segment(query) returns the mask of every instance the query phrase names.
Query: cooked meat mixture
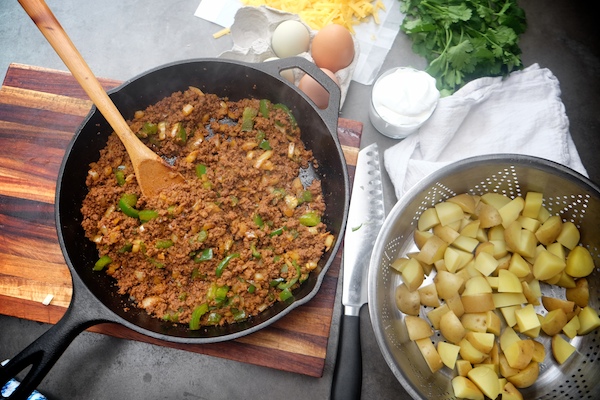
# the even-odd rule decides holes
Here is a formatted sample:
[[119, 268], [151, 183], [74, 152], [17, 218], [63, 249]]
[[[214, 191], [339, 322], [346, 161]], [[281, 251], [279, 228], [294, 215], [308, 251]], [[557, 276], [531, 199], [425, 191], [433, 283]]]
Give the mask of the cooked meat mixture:
[[304, 147], [296, 121], [285, 105], [272, 103], [266, 100], [246, 99], [235, 102], [191, 88], [183, 92], [178, 92], [136, 114], [128, 125], [152, 149], [173, 165], [186, 179], [185, 183], [173, 187], [154, 198], [143, 197], [137, 183], [129, 157], [117, 136], [112, 134], [98, 161], [91, 164], [87, 180], [89, 192], [82, 205], [82, 225], [88, 238], [97, 244], [99, 259], [93, 269], [103, 270], [117, 280], [120, 294], [128, 294], [136, 305], [156, 317], [173, 322], [189, 324], [191, 330], [202, 326], [233, 323], [258, 314], [275, 302], [293, 300], [292, 291], [305, 280], [335, 240], [321, 220], [325, 208], [319, 179], [303, 183], [299, 177], [302, 169], [317, 166], [311, 152]]

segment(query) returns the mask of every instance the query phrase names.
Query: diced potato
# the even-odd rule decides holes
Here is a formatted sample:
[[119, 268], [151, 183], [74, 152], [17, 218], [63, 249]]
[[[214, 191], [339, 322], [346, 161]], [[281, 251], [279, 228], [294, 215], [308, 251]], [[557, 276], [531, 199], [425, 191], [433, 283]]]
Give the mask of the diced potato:
[[547, 311], [551, 311], [560, 308], [564, 311], [567, 315], [573, 312], [575, 307], [575, 303], [571, 301], [548, 296], [542, 296], [542, 303], [544, 307]]
[[450, 310], [447, 304], [443, 304], [435, 309], [428, 311], [427, 316], [432, 325], [435, 329], [439, 329], [440, 321], [442, 316], [446, 313], [450, 311]]
[[471, 363], [469, 361], [461, 359], [457, 359], [456, 364], [457, 375], [466, 377], [468, 373], [468, 371], [472, 369], [473, 367]]
[[520, 332], [523, 334], [533, 339], [539, 337], [541, 330], [541, 324], [543, 320], [543, 316], [540, 316], [542, 315], [536, 313], [536, 317], [538, 318], [539, 324], [539, 325], [534, 328], [524, 331]]
[[452, 378], [452, 390], [455, 396], [464, 399], [479, 400], [483, 400], [483, 393], [479, 389], [470, 379], [459, 375]]
[[572, 277], [563, 270], [559, 275], [558, 278], [554, 284], [557, 286], [567, 288], [575, 288], [576, 284], [574, 278]]
[[563, 364], [577, 349], [559, 335], [557, 334], [552, 337], [551, 343], [552, 351], [554, 357], [559, 364]]
[[453, 390], [454, 395], [459, 398], [469, 399], [474, 400], [484, 400], [484, 395], [480, 389], [469, 379], [467, 377], [458, 375], [459, 376], [453, 377], [451, 382]]
[[579, 278], [588, 276], [594, 269], [595, 267], [593, 259], [590, 253], [587, 248], [580, 246], [575, 246], [569, 253], [567, 257], [565, 272], [571, 276], [575, 278]]
[[482, 352], [477, 349], [464, 337], [458, 344], [460, 348], [460, 352], [459, 353], [462, 359], [466, 360], [474, 364], [479, 364], [487, 358], [487, 354]]
[[456, 295], [447, 299], [446, 298], [446, 303], [450, 310], [453, 311], [456, 316], [460, 318], [465, 312], [463, 303], [462, 302], [462, 298], [460, 295], [456, 294]]
[[505, 355], [502, 352], [499, 356], [499, 369], [500, 373], [503, 377], [507, 378], [511, 376], [516, 375], [519, 371], [518, 369], [514, 368], [509, 365]]
[[461, 291], [464, 283], [464, 278], [458, 275], [445, 271], [438, 271], [438, 273], [434, 279], [434, 282], [436, 286], [437, 292], [441, 299], [446, 299], [452, 297]]
[[498, 271], [499, 284], [498, 285], [498, 292], [518, 293], [522, 293], [523, 289], [521, 283], [518, 276], [517, 276], [509, 270], [502, 270], [504, 269]]
[[433, 234], [437, 236], [443, 240], [448, 244], [452, 244], [457, 237], [461, 234], [448, 225], [444, 225], [438, 224], [432, 230]]
[[503, 386], [503, 388], [501, 392], [502, 396], [502, 400], [524, 400], [523, 396], [520, 392], [512, 383], [508, 382]]
[[404, 283], [407, 287], [409, 291], [414, 292], [420, 287], [424, 280], [424, 272], [422, 267], [420, 263], [415, 259], [411, 258], [406, 264], [403, 268], [401, 272], [402, 279]]
[[498, 260], [491, 254], [484, 252], [480, 252], [475, 258], [475, 262], [474, 267], [485, 276], [489, 276], [495, 271], [498, 266]]
[[530, 386], [534, 384], [537, 379], [539, 375], [539, 363], [532, 361], [526, 368], [518, 372], [518, 373], [507, 378], [508, 381], [518, 388], [525, 388]]
[[564, 270], [566, 266], [566, 262], [555, 255], [551, 253], [546, 250], [542, 250], [537, 256], [533, 265], [532, 272], [536, 279], [541, 280], [545, 280], [549, 279], [553, 277]]
[[543, 320], [541, 324], [541, 328], [547, 335], [552, 336], [556, 335], [562, 330], [564, 326], [568, 321], [566, 314], [562, 308], [558, 308], [549, 312], [545, 315]]
[[460, 206], [464, 213], [471, 214], [475, 214], [476, 202], [474, 197], [466, 193], [463, 193], [450, 198], [446, 200], [449, 202], [454, 203]]
[[543, 202], [543, 194], [539, 192], [529, 192], [526, 194], [524, 207], [522, 213], [523, 216], [531, 218], [537, 218], [540, 212]]
[[501, 390], [498, 378], [495, 372], [491, 369], [484, 367], [475, 367], [467, 373], [467, 377], [482, 391], [484, 395], [494, 400], [500, 394]]
[[448, 244], [438, 237], [433, 234], [425, 243], [418, 254], [415, 257], [417, 260], [426, 264], [432, 264], [438, 260], [442, 259]]
[[495, 336], [491, 333], [487, 333], [468, 331], [464, 337], [478, 350], [484, 353], [490, 353], [495, 342]]
[[523, 304], [527, 302], [527, 300], [523, 293], [493, 293], [492, 295], [494, 304], [496, 308], [500, 308], [514, 305], [518, 305]]
[[451, 247], [447, 247], [444, 254], [444, 260], [447, 271], [454, 273], [465, 265], [463, 257], [460, 253], [466, 253]]
[[574, 223], [569, 221], [563, 223], [561, 232], [556, 239], [556, 241], [565, 247], [571, 250], [577, 246], [580, 240], [580, 233], [578, 229]]
[[490, 205], [484, 203], [480, 203], [478, 210], [478, 218], [480, 222], [480, 228], [488, 228], [496, 226], [502, 224], [502, 218], [500, 214], [497, 209]]
[[488, 311], [496, 309], [494, 302], [493, 293], [479, 293], [481, 294], [469, 295], [463, 295], [461, 298], [463, 305], [465, 313], [484, 313]]
[[410, 259], [406, 257], [402, 257], [394, 260], [390, 265], [390, 267], [398, 272], [402, 272], [402, 271], [406, 265], [410, 262]]
[[586, 278], [580, 278], [575, 281], [575, 288], [567, 288], [565, 292], [567, 300], [572, 301], [578, 306], [583, 308], [587, 306], [589, 301], [589, 287], [588, 282]]
[[543, 344], [535, 340], [533, 340], [534, 348], [532, 359], [532, 361], [537, 361], [535, 362], [542, 363], [545, 359], [546, 355], [545, 348]]
[[527, 302], [536, 306], [540, 304], [539, 299], [540, 294], [541, 296], [541, 290], [538, 295], [537, 289], [539, 289], [539, 281], [535, 280], [529, 282], [523, 281], [521, 282], [523, 289], [523, 293], [526, 298]]
[[466, 331], [460, 320], [453, 311], [449, 311], [441, 316], [439, 324], [439, 329], [441, 333], [448, 341], [452, 343], [457, 344], [465, 337]]
[[463, 236], [474, 238], [479, 240], [478, 236], [480, 232], [480, 221], [478, 220], [475, 220], [471, 221], [463, 227], [461, 229], [459, 233]]
[[499, 193], [489, 192], [481, 196], [481, 202], [489, 205], [493, 207], [498, 210], [510, 202], [512, 200], [507, 196]]
[[418, 229], [414, 231], [413, 236], [414, 241], [416, 245], [419, 250], [422, 249], [426, 242], [430, 237], [434, 236], [432, 232], [430, 231], [422, 231]]
[[426, 231], [432, 228], [436, 225], [440, 223], [440, 221], [437, 215], [437, 212], [435, 208], [428, 208], [421, 214], [418, 220], [417, 225], [417, 229], [420, 231]]
[[545, 221], [535, 233], [535, 235], [539, 242], [546, 246], [554, 242], [560, 233], [562, 229], [562, 219], [557, 215], [553, 215]]
[[429, 368], [432, 373], [436, 372], [443, 367], [443, 363], [435, 347], [429, 338], [424, 338], [415, 341]]
[[513, 343], [518, 341], [521, 340], [521, 339], [515, 331], [510, 327], [506, 327], [503, 331], [500, 337], [500, 347], [503, 352], [505, 352], [508, 347]]
[[521, 225], [522, 228], [532, 232], [535, 232], [541, 225], [540, 221], [534, 218], [526, 217], [522, 215], [517, 219]]
[[487, 332], [487, 312], [482, 312], [480, 313], [467, 313], [463, 314], [460, 318], [461, 322], [465, 328], [470, 331], [479, 332]]
[[420, 301], [422, 305], [432, 307], [437, 307], [441, 305], [438, 295], [436, 287], [434, 283], [431, 283], [427, 285], [419, 288], [418, 291], [420, 297]]
[[580, 328], [580, 324], [578, 315], [575, 315], [565, 325], [562, 330], [565, 335], [571, 339], [572, 339], [576, 336], [578, 331]]
[[419, 315], [420, 309], [420, 297], [418, 292], [411, 292], [405, 284], [401, 284], [396, 288], [395, 293], [395, 303], [399, 310], [406, 314], [411, 315]]
[[524, 207], [525, 202], [522, 197], [516, 197], [510, 201], [498, 210], [502, 218], [502, 224], [505, 228], [512, 223], [517, 220], [522, 211]]
[[410, 340], [415, 341], [419, 339], [428, 338], [432, 336], [434, 332], [428, 322], [418, 316], [406, 315], [404, 319], [407, 329]]
[[453, 241], [452, 245], [461, 250], [468, 252], [473, 252], [479, 244], [478, 240], [474, 238], [462, 235], [460, 235]]
[[[470, 295], [485, 293], [492, 293], [492, 289], [486, 277], [479, 275], [481, 276], [476, 276], [469, 279], [465, 282], [465, 287], [462, 293], [463, 296]], [[519, 286], [521, 286], [520, 283], [519, 281]]]
[[441, 225], [445, 226], [461, 220], [464, 216], [464, 213], [462, 209], [458, 204], [446, 201], [435, 204], [435, 209], [439, 220]]
[[508, 346], [506, 350], [504, 350], [504, 354], [509, 365], [513, 368], [520, 370], [524, 369], [531, 362], [533, 355], [534, 347], [534, 343], [530, 338], [525, 340], [519, 340], [514, 342]]
[[437, 343], [437, 350], [444, 365], [451, 369], [454, 369], [458, 356], [460, 350], [460, 346], [446, 342], [441, 341]]
[[538, 318], [535, 310], [532, 304], [525, 305], [526, 306], [515, 311], [515, 315], [516, 319], [520, 332], [524, 332], [542, 326]]
[[508, 270], [514, 274], [519, 278], [523, 278], [526, 277], [532, 273], [531, 266], [519, 253], [512, 254], [508, 269]]
[[589, 306], [585, 306], [578, 315], [580, 326], [578, 330], [578, 335], [584, 335], [600, 327], [600, 319], [597, 312]]
[[522, 308], [521, 304], [517, 304], [517, 305], [508, 306], [500, 308], [502, 314], [507, 325], [511, 327], [514, 327], [517, 323], [517, 321], [515, 313], [516, 311]]
[[497, 336], [499, 336], [501, 332], [501, 321], [499, 317], [494, 310], [493, 310], [486, 312], [486, 332], [492, 333], [493, 334]]

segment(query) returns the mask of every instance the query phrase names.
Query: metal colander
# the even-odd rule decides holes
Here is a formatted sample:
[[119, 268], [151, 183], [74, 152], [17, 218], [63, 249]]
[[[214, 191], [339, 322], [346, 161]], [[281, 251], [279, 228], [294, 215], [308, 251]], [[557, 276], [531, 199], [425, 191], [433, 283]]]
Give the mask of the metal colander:
[[[572, 221], [581, 231], [581, 243], [588, 248], [597, 266], [594, 272], [588, 277], [590, 292], [589, 305], [598, 310], [600, 306], [600, 234], [600, 188], [588, 179], [566, 167], [540, 158], [518, 155], [495, 155], [470, 158], [450, 165], [425, 178], [402, 197], [389, 214], [378, 236], [370, 261], [368, 291], [369, 310], [376, 338], [385, 359], [394, 374], [414, 399], [455, 399], [450, 381], [456, 372], [445, 367], [432, 375], [415, 343], [409, 340], [404, 321], [404, 314], [397, 309], [394, 298], [395, 289], [402, 281], [400, 275], [389, 267], [393, 260], [417, 249], [412, 239], [419, 216], [425, 209], [460, 193], [479, 195], [489, 192], [502, 193], [510, 197], [523, 196], [530, 190], [544, 193], [544, 206], [553, 214], [558, 214], [566, 221]], [[600, 348], [599, 329], [582, 337], [577, 336], [570, 342], [578, 349], [563, 365], [559, 365], [552, 356], [549, 337], [542, 333], [537, 339], [546, 347], [546, 358], [540, 365], [540, 375], [534, 386], [520, 390], [525, 399], [600, 399], [600, 369], [597, 364]], [[564, 298], [564, 289], [542, 284], [542, 292], [546, 295]], [[431, 338], [434, 343], [444, 339], [437, 333]], [[434, 273], [426, 278], [424, 286], [432, 281]], [[536, 311], [544, 315], [546, 311], [539, 305]], [[428, 308], [422, 307], [421, 316], [425, 317]]]

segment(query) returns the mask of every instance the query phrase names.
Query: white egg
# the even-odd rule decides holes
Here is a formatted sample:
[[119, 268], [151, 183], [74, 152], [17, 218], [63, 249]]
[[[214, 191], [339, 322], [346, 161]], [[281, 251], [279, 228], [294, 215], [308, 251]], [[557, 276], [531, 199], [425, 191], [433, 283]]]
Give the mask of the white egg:
[[271, 42], [271, 46], [274, 52], [279, 58], [290, 57], [309, 51], [310, 35], [306, 26], [299, 21], [291, 20], [287, 20], [280, 23], [275, 29], [272, 35]]

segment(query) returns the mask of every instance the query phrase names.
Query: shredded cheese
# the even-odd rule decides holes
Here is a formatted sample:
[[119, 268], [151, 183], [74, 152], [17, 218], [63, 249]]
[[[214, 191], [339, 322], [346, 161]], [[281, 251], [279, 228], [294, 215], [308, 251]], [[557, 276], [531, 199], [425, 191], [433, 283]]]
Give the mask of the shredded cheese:
[[230, 28], [226, 27], [228, 28], [221, 29], [220, 31], [216, 32], [213, 34], [213, 38], [217, 39], [221, 37], [230, 33]]
[[243, 4], [251, 6], [258, 6], [263, 5], [287, 12], [297, 14], [308, 25], [313, 29], [318, 30], [329, 24], [334, 23], [339, 24], [346, 27], [350, 32], [354, 33], [354, 26], [372, 17], [375, 23], [379, 24], [379, 10], [385, 10], [385, 6], [380, 0], [273, 0], [241, 0]]

